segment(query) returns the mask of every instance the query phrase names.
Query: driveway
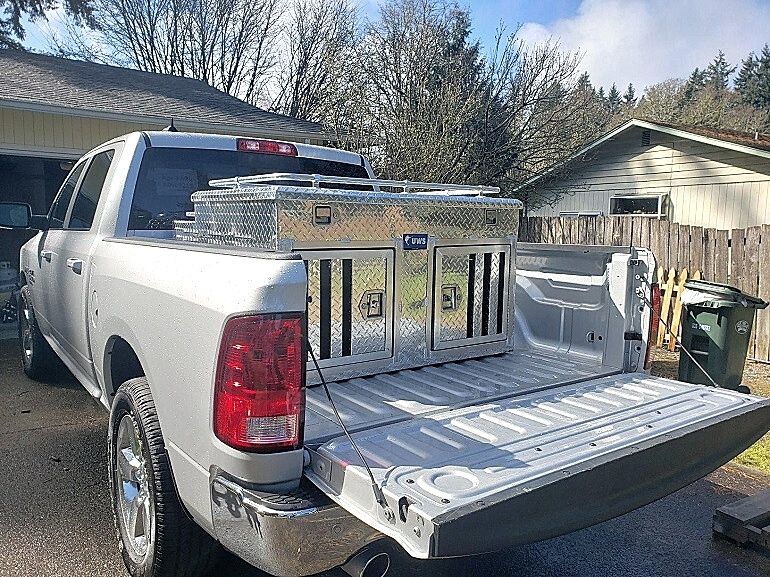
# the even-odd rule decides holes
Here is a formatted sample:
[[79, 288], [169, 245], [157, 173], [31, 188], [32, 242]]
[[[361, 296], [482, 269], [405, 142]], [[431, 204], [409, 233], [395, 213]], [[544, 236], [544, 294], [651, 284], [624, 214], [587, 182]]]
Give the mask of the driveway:
[[[125, 575], [117, 550], [108, 498], [105, 461], [106, 413], [79, 385], [69, 380], [41, 385], [25, 378], [20, 370], [14, 341], [0, 341], [0, 461], [4, 478], [0, 485], [0, 577], [46, 576], [92, 577]], [[567, 536], [485, 557], [424, 563], [395, 558], [390, 575], [394, 577], [410, 575], [465, 577], [481, 575], [516, 577], [767, 577], [770, 573], [770, 557], [711, 538], [711, 518], [715, 508], [770, 486], [770, 479], [742, 468], [727, 467], [663, 500], [625, 516]], [[263, 577], [261, 573], [228, 556], [214, 574], [232, 577]], [[344, 575], [339, 570], [328, 575]]]

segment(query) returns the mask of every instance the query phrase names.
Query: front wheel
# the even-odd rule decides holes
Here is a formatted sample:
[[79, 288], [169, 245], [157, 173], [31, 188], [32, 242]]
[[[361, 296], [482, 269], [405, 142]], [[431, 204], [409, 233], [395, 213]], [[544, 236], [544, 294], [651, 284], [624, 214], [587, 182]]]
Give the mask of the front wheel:
[[109, 431], [109, 477], [115, 524], [124, 563], [132, 577], [201, 577], [209, 573], [216, 560], [219, 549], [218, 544], [193, 521], [189, 518], [177, 495], [169, 460], [149, 386], [144, 376], [124, 382], [115, 396], [110, 416]]
[[25, 374], [32, 379], [39, 381], [48, 380], [60, 376], [64, 370], [63, 364], [40, 331], [35, 316], [29, 286], [25, 285], [21, 289], [18, 299], [18, 328], [22, 365]]

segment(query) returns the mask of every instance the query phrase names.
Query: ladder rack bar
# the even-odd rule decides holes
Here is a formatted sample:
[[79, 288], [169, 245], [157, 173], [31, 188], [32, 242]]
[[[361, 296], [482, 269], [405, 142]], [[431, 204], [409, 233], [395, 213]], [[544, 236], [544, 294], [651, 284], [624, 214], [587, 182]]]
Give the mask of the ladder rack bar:
[[500, 193], [500, 189], [496, 187], [473, 185], [469, 185], [391, 180], [310, 174], [288, 173], [272, 173], [267, 174], [209, 180], [209, 186], [217, 188], [240, 188], [262, 184], [267, 184], [284, 181], [292, 181], [309, 182], [313, 188], [319, 188], [321, 183], [357, 185], [368, 186], [376, 189], [381, 187], [401, 188], [405, 193], [417, 189], [422, 191], [415, 194], [451, 194], [466, 195], [470, 194], [481, 195], [492, 195]]

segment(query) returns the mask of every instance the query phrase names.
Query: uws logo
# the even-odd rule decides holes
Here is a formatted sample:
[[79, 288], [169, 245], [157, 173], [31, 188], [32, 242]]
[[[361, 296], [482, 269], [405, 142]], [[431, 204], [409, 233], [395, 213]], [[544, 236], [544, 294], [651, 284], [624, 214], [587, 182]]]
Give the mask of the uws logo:
[[403, 246], [404, 250], [412, 250], [427, 249], [428, 243], [428, 234], [417, 234], [411, 233], [409, 234], [403, 234]]

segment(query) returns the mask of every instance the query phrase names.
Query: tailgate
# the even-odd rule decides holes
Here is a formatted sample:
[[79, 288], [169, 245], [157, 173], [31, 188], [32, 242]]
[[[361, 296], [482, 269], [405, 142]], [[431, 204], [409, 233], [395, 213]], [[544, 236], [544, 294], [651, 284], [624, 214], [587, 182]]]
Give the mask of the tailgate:
[[770, 427], [770, 400], [753, 396], [653, 377], [638, 372], [611, 376], [464, 408], [445, 410], [408, 421], [377, 427], [353, 435], [388, 500], [389, 512], [376, 503], [366, 472], [348, 441], [341, 436], [311, 450], [311, 463], [306, 470], [307, 477], [331, 498], [355, 516], [398, 542], [415, 558], [428, 558], [476, 554], [556, 536], [618, 516], [669, 494], [716, 469], [762, 436]]

